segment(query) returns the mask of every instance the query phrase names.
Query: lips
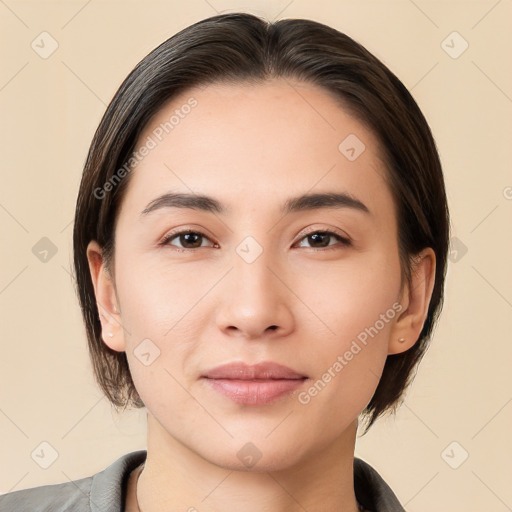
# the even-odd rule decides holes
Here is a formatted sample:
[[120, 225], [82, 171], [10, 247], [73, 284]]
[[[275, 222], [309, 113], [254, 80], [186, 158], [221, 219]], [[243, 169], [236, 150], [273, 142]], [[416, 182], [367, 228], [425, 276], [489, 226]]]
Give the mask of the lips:
[[271, 362], [264, 362], [253, 365], [248, 365], [242, 362], [236, 362], [219, 366], [207, 371], [202, 377], [214, 379], [258, 380], [281, 379], [302, 379], [307, 377], [285, 366]]
[[248, 365], [242, 362], [236, 362], [219, 366], [206, 371], [202, 377], [210, 387], [238, 404], [251, 405], [262, 405], [270, 403], [283, 396], [291, 393], [304, 384], [308, 377], [301, 374], [288, 367], [272, 362], [264, 362], [253, 365]]

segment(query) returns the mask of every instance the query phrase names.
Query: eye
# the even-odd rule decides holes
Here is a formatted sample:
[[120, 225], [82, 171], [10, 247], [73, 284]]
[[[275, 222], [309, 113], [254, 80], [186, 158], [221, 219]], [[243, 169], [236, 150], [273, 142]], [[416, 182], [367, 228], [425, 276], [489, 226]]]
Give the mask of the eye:
[[[197, 249], [201, 247], [204, 247], [203, 242], [210, 239], [200, 232], [191, 230], [184, 230], [177, 232], [173, 232], [166, 235], [159, 245], [170, 245], [176, 248], [176, 250], [181, 251]], [[177, 238], [181, 245], [177, 246], [169, 242]]]
[[[172, 232], [165, 236], [159, 245], [164, 246], [169, 245], [181, 252], [197, 249], [209, 245], [202, 242], [211, 241], [206, 235], [198, 231], [188, 229], [176, 232]], [[304, 240], [310, 244], [310, 248], [316, 249], [331, 248], [335, 249], [337, 245], [346, 246], [350, 246], [351, 242], [349, 239], [329, 230], [324, 230], [320, 231], [313, 231], [302, 238], [299, 243], [299, 247], [308, 247], [302, 244]], [[176, 238], [180, 245], [176, 245], [170, 242]], [[331, 243], [333, 239], [337, 240], [340, 243]], [[219, 246], [212, 242], [213, 246]]]
[[299, 247], [304, 247], [302, 241], [307, 241], [310, 245], [310, 247], [315, 249], [320, 248], [335, 248], [336, 244], [329, 243], [334, 239], [338, 240], [339, 245], [346, 246], [351, 246], [351, 241], [347, 238], [342, 236], [332, 231], [324, 230], [326, 231], [315, 231], [310, 233], [303, 237], [299, 243]]

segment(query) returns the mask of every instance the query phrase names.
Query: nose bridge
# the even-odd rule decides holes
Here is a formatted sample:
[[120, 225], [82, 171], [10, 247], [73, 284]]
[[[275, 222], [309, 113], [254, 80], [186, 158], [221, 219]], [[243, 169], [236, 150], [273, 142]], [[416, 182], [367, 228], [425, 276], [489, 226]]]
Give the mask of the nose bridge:
[[262, 336], [268, 328], [286, 330], [290, 328], [292, 323], [292, 316], [287, 304], [283, 286], [274, 274], [274, 268], [279, 266], [274, 257], [271, 249], [265, 248], [252, 237], [246, 237], [235, 249], [232, 261], [233, 268], [229, 278], [231, 282], [229, 287], [230, 293], [226, 294], [221, 301], [222, 305], [218, 320], [221, 328], [228, 329], [236, 328], [251, 337]]
[[277, 296], [280, 292], [276, 288], [275, 277], [269, 268], [276, 264], [272, 257], [272, 251], [269, 247], [264, 248], [254, 237], [248, 236], [236, 247], [236, 254], [233, 260], [233, 278], [235, 281], [235, 295], [246, 304], [255, 307], [260, 307], [265, 304], [269, 306], [277, 301]]

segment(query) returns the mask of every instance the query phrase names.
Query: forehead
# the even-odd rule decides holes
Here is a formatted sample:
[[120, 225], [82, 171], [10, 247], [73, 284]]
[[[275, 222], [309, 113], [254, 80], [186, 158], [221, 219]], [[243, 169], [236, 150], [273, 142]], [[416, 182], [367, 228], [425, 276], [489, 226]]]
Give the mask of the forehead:
[[379, 142], [372, 132], [346, 111], [332, 94], [317, 85], [285, 79], [274, 79], [262, 84], [215, 84], [189, 89], [165, 104], [149, 122], [139, 139], [137, 148], [151, 147], [133, 170], [123, 207], [140, 206], [162, 192], [174, 190], [215, 195], [228, 206], [242, 199], [245, 208], [271, 207], [270, 201], [279, 201], [293, 194], [324, 189], [344, 191], [361, 196], [390, 202], [389, 194], [383, 188], [386, 170], [380, 157]]

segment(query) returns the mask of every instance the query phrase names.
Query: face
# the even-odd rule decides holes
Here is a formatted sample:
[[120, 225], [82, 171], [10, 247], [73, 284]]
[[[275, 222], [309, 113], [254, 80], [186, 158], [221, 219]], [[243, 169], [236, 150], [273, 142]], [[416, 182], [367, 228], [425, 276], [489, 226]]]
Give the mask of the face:
[[[377, 139], [321, 88], [303, 83], [274, 80], [262, 85], [215, 85], [187, 91], [162, 108], [139, 138], [139, 154], [146, 154], [133, 170], [116, 225], [114, 275], [118, 308], [123, 328], [116, 331], [111, 347], [126, 351], [134, 383], [150, 414], [164, 433], [206, 460], [225, 467], [244, 468], [244, 454], [261, 458], [257, 468], [286, 468], [334, 445], [354, 423], [373, 395], [390, 349], [400, 311], [401, 277], [394, 203], [386, 182]], [[164, 194], [201, 195], [211, 200], [181, 202], [171, 198], [154, 201]], [[229, 362], [250, 365], [242, 373], [212, 370]], [[253, 373], [252, 365], [271, 362], [287, 367], [292, 374], [260, 365], [261, 373]], [[317, 201], [291, 199], [318, 194]]]

